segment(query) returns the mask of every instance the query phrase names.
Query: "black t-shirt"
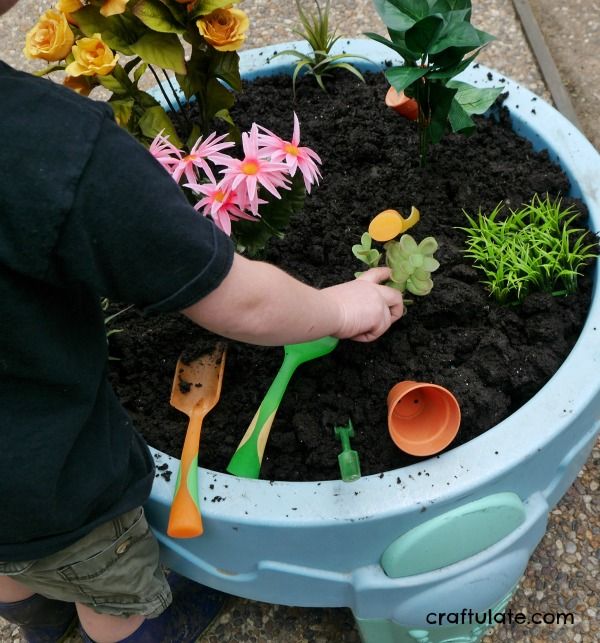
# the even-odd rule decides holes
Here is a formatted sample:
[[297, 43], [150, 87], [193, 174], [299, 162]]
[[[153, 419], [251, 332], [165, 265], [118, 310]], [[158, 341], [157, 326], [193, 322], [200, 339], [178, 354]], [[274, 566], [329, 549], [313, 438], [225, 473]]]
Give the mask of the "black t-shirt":
[[178, 186], [142, 146], [115, 124], [109, 106], [80, 96], [52, 82], [16, 71], [0, 63], [0, 562], [37, 559], [66, 547], [98, 525], [146, 501], [155, 475], [149, 450], [134, 428], [107, 381], [107, 344], [100, 298], [133, 303], [147, 313], [178, 311], [196, 302], [219, 285], [231, 267], [234, 245], [216, 226], [193, 210]]

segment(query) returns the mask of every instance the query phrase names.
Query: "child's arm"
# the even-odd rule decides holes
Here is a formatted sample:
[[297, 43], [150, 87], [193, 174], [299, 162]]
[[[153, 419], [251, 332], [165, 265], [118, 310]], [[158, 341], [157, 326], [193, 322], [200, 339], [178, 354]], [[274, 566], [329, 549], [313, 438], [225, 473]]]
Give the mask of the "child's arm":
[[378, 268], [367, 271], [358, 279], [320, 290], [315, 289], [297, 280], [274, 266], [235, 255], [231, 270], [220, 285], [213, 292], [182, 312], [193, 321], [214, 332], [233, 339], [261, 345], [279, 345], [307, 341], [329, 335], [361, 341], [371, 341], [385, 332], [391, 324], [402, 316], [404, 310], [401, 292], [379, 284], [389, 278], [389, 268]]

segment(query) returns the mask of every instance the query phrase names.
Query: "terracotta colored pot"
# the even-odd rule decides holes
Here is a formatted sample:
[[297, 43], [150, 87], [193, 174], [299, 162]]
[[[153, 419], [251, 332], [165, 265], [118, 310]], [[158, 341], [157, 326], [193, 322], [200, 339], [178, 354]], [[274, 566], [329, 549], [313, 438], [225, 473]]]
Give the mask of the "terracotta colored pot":
[[459, 405], [455, 397], [446, 389], [436, 384], [410, 381], [402, 381], [395, 385], [388, 394], [388, 429], [394, 443], [402, 450], [410, 454], [420, 456], [429, 456], [440, 452], [452, 442], [458, 433], [461, 415]]
[[419, 107], [417, 101], [405, 95], [404, 92], [397, 92], [391, 85], [385, 97], [385, 104], [401, 115], [410, 120], [417, 120]]

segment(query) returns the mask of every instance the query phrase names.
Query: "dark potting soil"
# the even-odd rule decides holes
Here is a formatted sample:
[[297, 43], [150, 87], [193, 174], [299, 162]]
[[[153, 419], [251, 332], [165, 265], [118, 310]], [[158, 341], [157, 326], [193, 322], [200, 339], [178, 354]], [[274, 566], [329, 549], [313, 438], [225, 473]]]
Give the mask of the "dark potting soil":
[[[294, 103], [290, 77], [262, 78], [246, 86], [232, 114], [243, 132], [255, 121], [285, 138], [291, 137], [293, 110], [299, 115], [302, 144], [314, 148], [323, 160], [321, 183], [306, 200], [304, 210], [293, 218], [286, 237], [272, 240], [263, 258], [318, 288], [350, 279], [362, 266], [350, 252], [376, 213], [392, 207], [407, 215], [414, 204], [421, 211], [421, 221], [410, 232], [419, 240], [432, 234], [438, 240], [440, 268], [433, 276], [435, 287], [428, 297], [416, 298], [403, 319], [378, 341], [366, 344], [343, 340], [332, 354], [301, 366], [292, 378], [273, 425], [262, 466], [261, 478], [293, 481], [339, 479], [338, 456], [341, 448], [332, 428], [352, 421], [356, 432], [351, 446], [358, 452], [363, 475], [379, 473], [419, 461], [395, 448], [387, 431], [386, 393], [400, 380], [433, 382], [451, 389], [461, 405], [462, 420], [455, 447], [481, 434], [517, 410], [546, 383], [572, 349], [587, 314], [591, 293], [591, 276], [582, 277], [578, 294], [561, 298], [543, 294], [530, 295], [520, 307], [499, 306], [480, 283], [481, 276], [463, 256], [464, 233], [456, 228], [465, 224], [464, 213], [490, 212], [501, 200], [516, 208], [536, 194], [565, 195], [570, 187], [567, 178], [545, 153], [534, 153], [529, 142], [513, 134], [507, 113], [498, 107], [495, 119], [477, 118], [477, 132], [468, 138], [451, 134], [431, 149], [427, 167], [419, 167], [415, 125], [384, 107], [387, 84], [382, 74], [367, 74], [365, 85], [346, 72], [328, 81], [328, 93], [323, 93], [309, 78], [300, 81]], [[210, 349], [218, 339], [178, 314], [145, 318], [130, 310], [112, 324], [124, 331], [110, 336], [111, 376], [117, 394], [149, 444], [173, 456], [180, 456], [188, 418], [168, 405], [177, 357], [185, 350], [190, 357]], [[281, 364], [284, 351], [279, 347], [259, 347], [229, 341], [221, 400], [204, 421], [199, 460], [201, 466], [223, 472]], [[535, 101], [519, 109], [535, 111]]]

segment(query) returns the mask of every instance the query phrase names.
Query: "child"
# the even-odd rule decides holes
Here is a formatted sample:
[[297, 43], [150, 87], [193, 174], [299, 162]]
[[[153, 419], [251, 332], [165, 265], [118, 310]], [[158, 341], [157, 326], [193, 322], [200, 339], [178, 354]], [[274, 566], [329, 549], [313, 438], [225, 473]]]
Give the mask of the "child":
[[[237, 255], [229, 238], [191, 208], [177, 185], [141, 145], [115, 124], [110, 108], [42, 79], [15, 71], [0, 61], [0, 166], [3, 170], [0, 199], [0, 455], [0, 616], [21, 626], [28, 642], [59, 641], [77, 614], [85, 641], [194, 641], [220, 608], [224, 595], [173, 575], [167, 581], [159, 565], [158, 548], [141, 510], [155, 478], [152, 457], [106, 380], [107, 349], [100, 297], [135, 304], [146, 313], [180, 311], [201, 326], [231, 339], [266, 345], [282, 345], [330, 335], [362, 341], [376, 340], [404, 311], [400, 292], [380, 284], [390, 276], [386, 267], [367, 271], [359, 279], [320, 290], [307, 286], [273, 266]], [[12, 6], [14, 0], [0, 0], [0, 14]]]

